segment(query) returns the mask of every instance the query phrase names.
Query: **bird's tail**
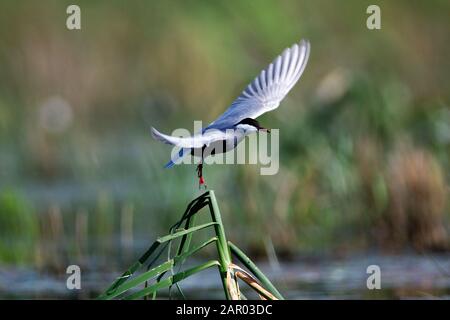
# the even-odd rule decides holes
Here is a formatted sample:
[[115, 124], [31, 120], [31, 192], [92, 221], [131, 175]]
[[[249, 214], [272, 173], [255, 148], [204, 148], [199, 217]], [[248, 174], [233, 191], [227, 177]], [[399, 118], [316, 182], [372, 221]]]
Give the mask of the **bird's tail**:
[[155, 139], [166, 144], [175, 145], [176, 143], [176, 141], [174, 141], [176, 138], [164, 134], [152, 127], [151, 129], [151, 133], [154, 139]]
[[[164, 143], [177, 146], [181, 139], [182, 138], [171, 136], [170, 136], [163, 134], [154, 128], [152, 126], [151, 131], [152, 135], [155, 139]], [[176, 164], [178, 164], [179, 160], [185, 155], [189, 153], [190, 148], [181, 148], [178, 153], [174, 154], [171, 159], [164, 167], [165, 168], [170, 168], [174, 166]]]

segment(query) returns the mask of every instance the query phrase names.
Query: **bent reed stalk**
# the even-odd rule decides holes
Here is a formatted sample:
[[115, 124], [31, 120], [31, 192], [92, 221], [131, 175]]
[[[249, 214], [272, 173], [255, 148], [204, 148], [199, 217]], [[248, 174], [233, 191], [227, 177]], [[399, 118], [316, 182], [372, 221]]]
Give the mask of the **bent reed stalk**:
[[[130, 299], [149, 298], [156, 299], [158, 290], [169, 288], [169, 294], [171, 289], [175, 285], [182, 297], [185, 298], [179, 283], [183, 280], [206, 269], [217, 266], [222, 282], [225, 298], [229, 300], [246, 299], [239, 289], [238, 279], [240, 279], [256, 292], [261, 298], [274, 300], [283, 298], [270, 281], [244, 253], [234, 244], [227, 240], [218, 204], [213, 190], [209, 190], [189, 203], [181, 219], [170, 228], [169, 234], [158, 238], [141, 257], [108, 287], [98, 298], [107, 300], [116, 298], [121, 299]], [[187, 259], [212, 243], [216, 244], [218, 259], [208, 261], [180, 272], [183, 264]], [[215, 235], [201, 244], [191, 248], [192, 237], [200, 231], [209, 228], [213, 228]], [[195, 225], [195, 217], [204, 207], [208, 207], [211, 215], [211, 222]], [[171, 258], [171, 244], [176, 239], [180, 240], [176, 254]], [[245, 266], [246, 271], [232, 262], [232, 254]], [[167, 251], [167, 260], [159, 265], [155, 262]], [[147, 270], [138, 275], [134, 274], [145, 266]], [[175, 273], [173, 268], [178, 267], [179, 271]]]

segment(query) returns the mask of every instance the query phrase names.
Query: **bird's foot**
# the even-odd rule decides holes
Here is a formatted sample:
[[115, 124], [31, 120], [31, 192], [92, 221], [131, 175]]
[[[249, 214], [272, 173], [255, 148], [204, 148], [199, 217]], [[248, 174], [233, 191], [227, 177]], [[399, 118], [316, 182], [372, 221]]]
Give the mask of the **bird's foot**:
[[202, 173], [203, 165], [201, 162], [197, 167], [197, 172], [199, 180], [199, 189], [201, 190], [203, 186], [206, 191], [207, 187], [207, 186]]
[[199, 177], [199, 189], [200, 191], [203, 187], [206, 190], [207, 189], [207, 185], [203, 177], [201, 177], [203, 176]]

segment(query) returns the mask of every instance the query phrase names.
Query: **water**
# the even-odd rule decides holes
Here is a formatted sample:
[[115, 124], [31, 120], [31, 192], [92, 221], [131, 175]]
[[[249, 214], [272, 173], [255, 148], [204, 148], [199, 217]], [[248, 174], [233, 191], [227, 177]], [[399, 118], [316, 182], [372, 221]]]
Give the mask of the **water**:
[[[257, 263], [263, 272], [272, 280], [282, 294], [288, 299], [408, 299], [412, 298], [425, 299], [450, 299], [450, 255], [419, 255], [415, 254], [391, 255], [355, 255], [345, 258], [301, 258], [275, 266], [265, 262]], [[111, 283], [123, 270], [110, 271], [92, 268], [88, 270], [82, 270], [82, 290], [67, 290], [66, 285], [66, 273], [39, 272], [30, 268], [24, 268], [0, 267], [0, 298], [25, 299], [87, 299], [95, 297]], [[187, 298], [198, 299], [208, 299], [223, 298], [223, 293], [220, 280], [217, 273], [217, 269], [211, 269], [183, 281], [180, 286]], [[374, 264], [381, 268], [381, 290], [368, 290], [366, 284], [368, 275], [366, 271], [367, 267]], [[257, 298], [243, 283], [239, 285], [243, 293], [250, 298]], [[177, 289], [172, 289], [173, 297], [177, 296]], [[167, 299], [167, 291], [162, 297]]]

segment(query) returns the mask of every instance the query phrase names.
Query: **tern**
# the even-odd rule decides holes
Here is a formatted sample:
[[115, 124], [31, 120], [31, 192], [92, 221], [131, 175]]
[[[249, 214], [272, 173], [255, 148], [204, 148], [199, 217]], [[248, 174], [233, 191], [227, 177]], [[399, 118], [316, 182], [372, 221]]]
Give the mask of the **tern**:
[[185, 156], [192, 155], [202, 158], [197, 167], [197, 172], [199, 180], [199, 187], [205, 184], [203, 176], [203, 161], [205, 157], [220, 153], [224, 153], [233, 149], [248, 135], [260, 131], [266, 131], [270, 133], [270, 130], [261, 126], [256, 118], [269, 111], [276, 109], [287, 94], [297, 82], [303, 73], [309, 57], [310, 49], [310, 43], [305, 39], [286, 49], [265, 69], [252, 81], [224, 113], [200, 132], [188, 137], [181, 137], [166, 135], [151, 127], [152, 135], [156, 140], [181, 148], [164, 167], [171, 168]]

